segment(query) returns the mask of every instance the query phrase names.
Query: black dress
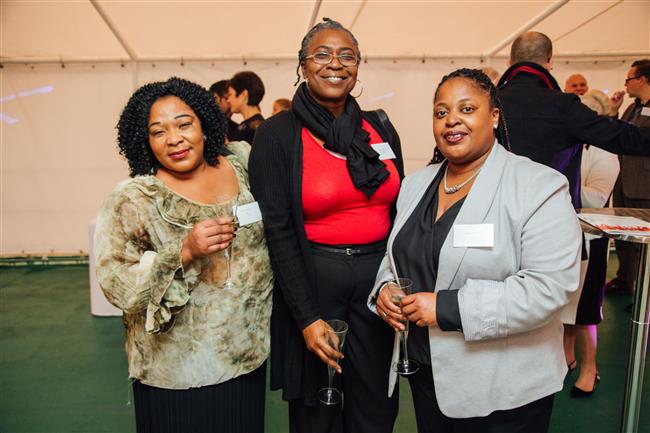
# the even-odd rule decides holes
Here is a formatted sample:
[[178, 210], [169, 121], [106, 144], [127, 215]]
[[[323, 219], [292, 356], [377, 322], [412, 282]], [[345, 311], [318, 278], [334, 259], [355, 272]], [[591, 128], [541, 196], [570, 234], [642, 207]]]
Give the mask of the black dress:
[[236, 128], [236, 130], [232, 137], [229, 137], [231, 141], [245, 141], [252, 145], [255, 137], [256, 132], [258, 128], [262, 123], [265, 119], [262, 115], [258, 113], [240, 123]]

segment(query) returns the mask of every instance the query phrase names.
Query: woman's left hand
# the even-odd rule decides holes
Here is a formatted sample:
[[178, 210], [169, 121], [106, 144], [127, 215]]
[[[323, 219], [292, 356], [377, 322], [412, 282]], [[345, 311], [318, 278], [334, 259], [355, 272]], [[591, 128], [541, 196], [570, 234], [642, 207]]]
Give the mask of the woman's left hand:
[[436, 303], [436, 293], [420, 292], [404, 297], [402, 300], [402, 310], [403, 314], [407, 315], [408, 319], [413, 322], [418, 326], [422, 327], [429, 326], [437, 326]]

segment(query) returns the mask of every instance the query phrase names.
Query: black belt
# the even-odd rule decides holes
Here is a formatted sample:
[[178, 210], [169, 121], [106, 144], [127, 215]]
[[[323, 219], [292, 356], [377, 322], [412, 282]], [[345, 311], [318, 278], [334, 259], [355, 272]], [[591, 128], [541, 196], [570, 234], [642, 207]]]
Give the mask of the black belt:
[[386, 248], [386, 244], [384, 240], [383, 242], [376, 243], [368, 245], [356, 245], [349, 247], [340, 247], [321, 244], [310, 242], [310, 246], [315, 249], [318, 250], [331, 253], [342, 254], [349, 256], [357, 255], [361, 255], [379, 252], [384, 252]]

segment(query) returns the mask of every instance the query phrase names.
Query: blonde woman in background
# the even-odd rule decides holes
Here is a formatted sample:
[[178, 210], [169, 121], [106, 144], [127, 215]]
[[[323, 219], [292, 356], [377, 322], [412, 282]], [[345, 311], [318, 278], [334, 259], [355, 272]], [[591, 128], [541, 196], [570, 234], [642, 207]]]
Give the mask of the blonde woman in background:
[[[597, 326], [602, 319], [602, 308], [606, 276], [609, 240], [605, 238], [586, 235], [589, 258], [578, 306], [574, 325], [565, 325], [565, 353], [570, 373], [578, 367], [575, 351], [576, 346], [580, 356], [579, 375], [571, 391], [571, 397], [586, 397], [592, 395], [600, 378], [598, 373], [596, 361], [597, 335]], [[581, 201], [584, 208], [606, 207], [620, 169], [617, 155], [587, 144], [583, 151], [581, 165]], [[610, 98], [599, 90], [591, 90], [581, 96], [581, 101], [600, 115], [610, 113]]]

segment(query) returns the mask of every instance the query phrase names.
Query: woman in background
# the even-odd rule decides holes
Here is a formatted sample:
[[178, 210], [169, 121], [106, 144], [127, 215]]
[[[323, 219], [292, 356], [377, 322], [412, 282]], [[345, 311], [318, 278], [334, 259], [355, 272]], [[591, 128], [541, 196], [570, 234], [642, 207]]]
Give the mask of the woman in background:
[[[556, 171], [509, 152], [495, 139], [500, 118], [496, 90], [489, 78], [479, 70], [460, 69], [444, 77], [435, 92], [433, 112], [433, 129], [436, 145], [447, 161], [429, 166], [404, 179], [397, 204], [397, 216], [388, 241], [387, 255], [382, 262], [369, 305], [396, 330], [404, 329], [404, 320], [413, 322], [408, 336], [409, 353], [421, 366], [417, 373], [409, 376], [419, 432], [547, 432], [555, 393], [561, 389], [566, 371], [562, 342], [563, 327], [559, 313], [578, 286], [581, 232], [569, 195], [567, 179]], [[412, 279], [415, 293], [402, 299], [401, 309], [393, 302], [385, 283], [397, 277]], [[390, 371], [391, 391], [396, 381], [396, 373]], [[395, 343], [394, 358], [399, 355], [399, 345]]]
[[291, 108], [291, 100], [285, 98], [281, 98], [274, 101], [272, 109], [272, 115], [274, 115], [282, 111], [290, 110]]
[[[327, 19], [310, 30], [304, 38], [299, 53], [299, 68], [305, 81], [297, 88], [291, 110], [279, 113], [267, 120], [258, 130], [250, 161], [251, 186], [262, 210], [272, 263], [276, 279], [272, 320], [272, 389], [283, 389], [283, 398], [289, 402], [289, 421], [291, 432], [391, 432], [397, 414], [398, 400], [387, 396], [387, 378], [384, 373], [389, 368], [393, 335], [392, 330], [366, 308], [366, 301], [384, 251], [403, 170], [399, 137], [384, 114], [362, 111], [350, 93], [356, 84], [360, 57], [358, 44], [352, 33], [336, 22]], [[326, 406], [318, 402], [317, 391], [327, 385], [327, 364], [338, 370], [335, 384], [343, 390], [345, 406]], [[330, 319], [342, 319], [349, 324], [344, 350], [345, 357], [337, 364], [342, 355], [328, 344], [330, 329], [325, 322]]]
[[[108, 300], [123, 311], [129, 374], [133, 381], [137, 432], [264, 432], [265, 360], [269, 352], [272, 275], [261, 222], [241, 227], [234, 242], [233, 220], [230, 209], [235, 202], [241, 205], [254, 201], [248, 187], [247, 166], [249, 147], [246, 143], [234, 142], [224, 149], [225, 119], [209, 92], [198, 85], [178, 78], [144, 85], [133, 94], [123, 111], [118, 124], [119, 151], [128, 161], [131, 179], [122, 182], [109, 194], [99, 213], [96, 234], [98, 280]], [[224, 250], [233, 244], [232, 286], [223, 285], [228, 274]]]
[[[602, 320], [602, 309], [607, 268], [609, 239], [585, 234], [589, 256], [580, 296], [574, 325], [566, 324], [564, 338], [566, 360], [570, 373], [577, 368], [578, 364], [575, 352], [576, 347], [580, 355], [579, 375], [571, 391], [571, 397], [587, 397], [593, 394], [600, 379], [596, 363], [597, 345], [597, 326]], [[582, 155], [581, 168], [581, 200], [583, 208], [597, 208], [607, 206], [620, 169], [619, 159], [616, 155], [593, 146], [585, 145]], [[610, 113], [610, 100], [602, 91], [590, 90], [580, 97], [583, 103], [599, 114], [606, 115]]]
[[264, 120], [259, 105], [265, 94], [265, 89], [262, 81], [256, 73], [249, 71], [244, 71], [236, 74], [228, 81], [228, 88], [227, 101], [230, 106], [231, 112], [240, 114], [244, 119], [238, 126], [234, 138], [228, 137], [234, 141], [245, 141], [250, 144], [253, 143], [256, 131]]

